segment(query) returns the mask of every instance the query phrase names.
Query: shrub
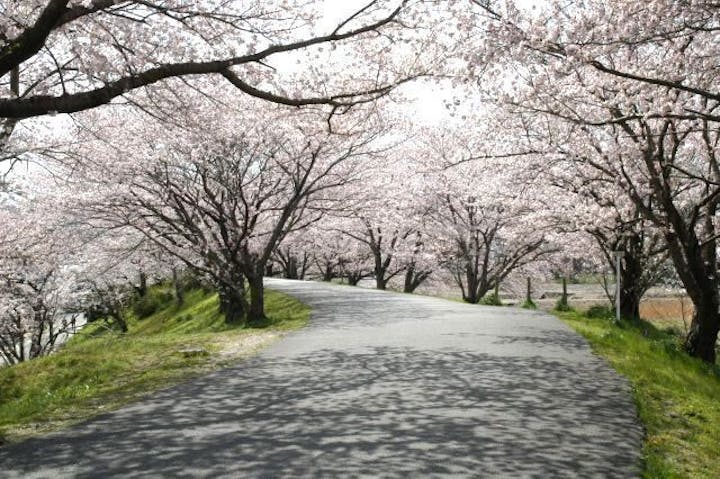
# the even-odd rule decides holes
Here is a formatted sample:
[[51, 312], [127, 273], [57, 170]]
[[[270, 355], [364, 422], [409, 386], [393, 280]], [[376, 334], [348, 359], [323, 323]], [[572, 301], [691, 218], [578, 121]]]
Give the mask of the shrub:
[[[0, 376], [0, 404], [19, 398], [22, 394], [17, 384], [19, 382], [15, 371], [12, 367], [7, 367]], [[0, 445], [2, 440], [0, 435]]]
[[609, 307], [605, 305], [593, 305], [585, 312], [585, 316], [589, 318], [596, 319], [613, 319], [615, 314], [613, 310]]
[[537, 305], [531, 300], [533, 299], [526, 299], [525, 302], [522, 303], [521, 308], [534, 310], [537, 309]]
[[556, 311], [571, 311], [572, 309], [569, 304], [567, 300], [567, 297], [563, 295], [563, 296], [560, 297], [556, 303], [555, 308]]
[[503, 305], [499, 295], [493, 293], [489, 294], [488, 294], [481, 299], [479, 303], [483, 305], [497, 306], [501, 306]]
[[132, 310], [136, 317], [139, 319], [147, 318], [167, 306], [173, 299], [173, 295], [168, 291], [149, 290], [146, 295], [139, 298], [132, 304]]

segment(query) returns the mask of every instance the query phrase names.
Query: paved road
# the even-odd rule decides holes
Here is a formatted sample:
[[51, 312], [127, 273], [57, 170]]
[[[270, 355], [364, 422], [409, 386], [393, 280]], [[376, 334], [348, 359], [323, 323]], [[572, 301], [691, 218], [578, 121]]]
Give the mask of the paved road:
[[628, 385], [601, 360], [592, 355], [585, 341], [551, 316], [537, 312], [466, 305], [438, 299], [311, 283], [269, 280], [271, 287], [290, 293], [314, 307], [311, 326], [280, 341], [253, 360], [157, 394], [149, 399], [55, 435], [0, 450], [0, 477], [429, 477], [446, 476], [469, 477], [605, 478], [637, 476], [641, 435]]

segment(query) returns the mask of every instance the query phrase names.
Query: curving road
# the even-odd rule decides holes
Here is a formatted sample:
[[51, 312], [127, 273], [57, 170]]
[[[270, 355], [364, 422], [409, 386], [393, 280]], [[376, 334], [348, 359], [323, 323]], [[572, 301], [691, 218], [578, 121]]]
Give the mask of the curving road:
[[639, 474], [642, 433], [627, 383], [591, 352], [585, 341], [548, 314], [515, 309], [472, 306], [438, 299], [315, 283], [268, 279], [269, 286], [295, 296], [313, 307], [311, 326], [280, 341], [256, 357], [237, 366], [161, 392], [148, 399], [57, 434], [0, 449], [0, 477], [395, 477], [462, 477], [613, 478], [635, 477]]

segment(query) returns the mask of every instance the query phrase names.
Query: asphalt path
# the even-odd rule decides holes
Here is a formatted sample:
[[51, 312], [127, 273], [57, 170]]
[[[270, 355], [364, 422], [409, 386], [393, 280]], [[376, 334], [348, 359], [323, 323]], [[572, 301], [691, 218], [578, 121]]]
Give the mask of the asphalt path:
[[590, 351], [586, 342], [554, 317], [541, 312], [463, 304], [440, 299], [316, 283], [268, 279], [268, 286], [295, 296], [313, 308], [311, 324], [241, 364], [154, 394], [150, 398], [55, 434], [0, 449], [0, 477], [243, 477], [376, 477], [613, 478], [638, 477], [642, 434], [627, 382]]

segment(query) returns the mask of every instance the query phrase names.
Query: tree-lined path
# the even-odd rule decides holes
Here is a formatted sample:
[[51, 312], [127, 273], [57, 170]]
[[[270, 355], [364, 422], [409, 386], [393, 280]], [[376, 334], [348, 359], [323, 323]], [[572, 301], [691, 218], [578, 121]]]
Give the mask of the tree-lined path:
[[293, 295], [313, 308], [311, 326], [282, 340], [258, 356], [239, 365], [159, 393], [145, 400], [66, 431], [0, 450], [0, 477], [195, 477], [328, 477], [449, 475], [483, 477], [634, 477], [639, 471], [641, 430], [627, 383], [590, 351], [586, 342], [553, 317], [543, 313], [463, 304], [439, 299], [316, 283], [269, 279], [268, 286]]

